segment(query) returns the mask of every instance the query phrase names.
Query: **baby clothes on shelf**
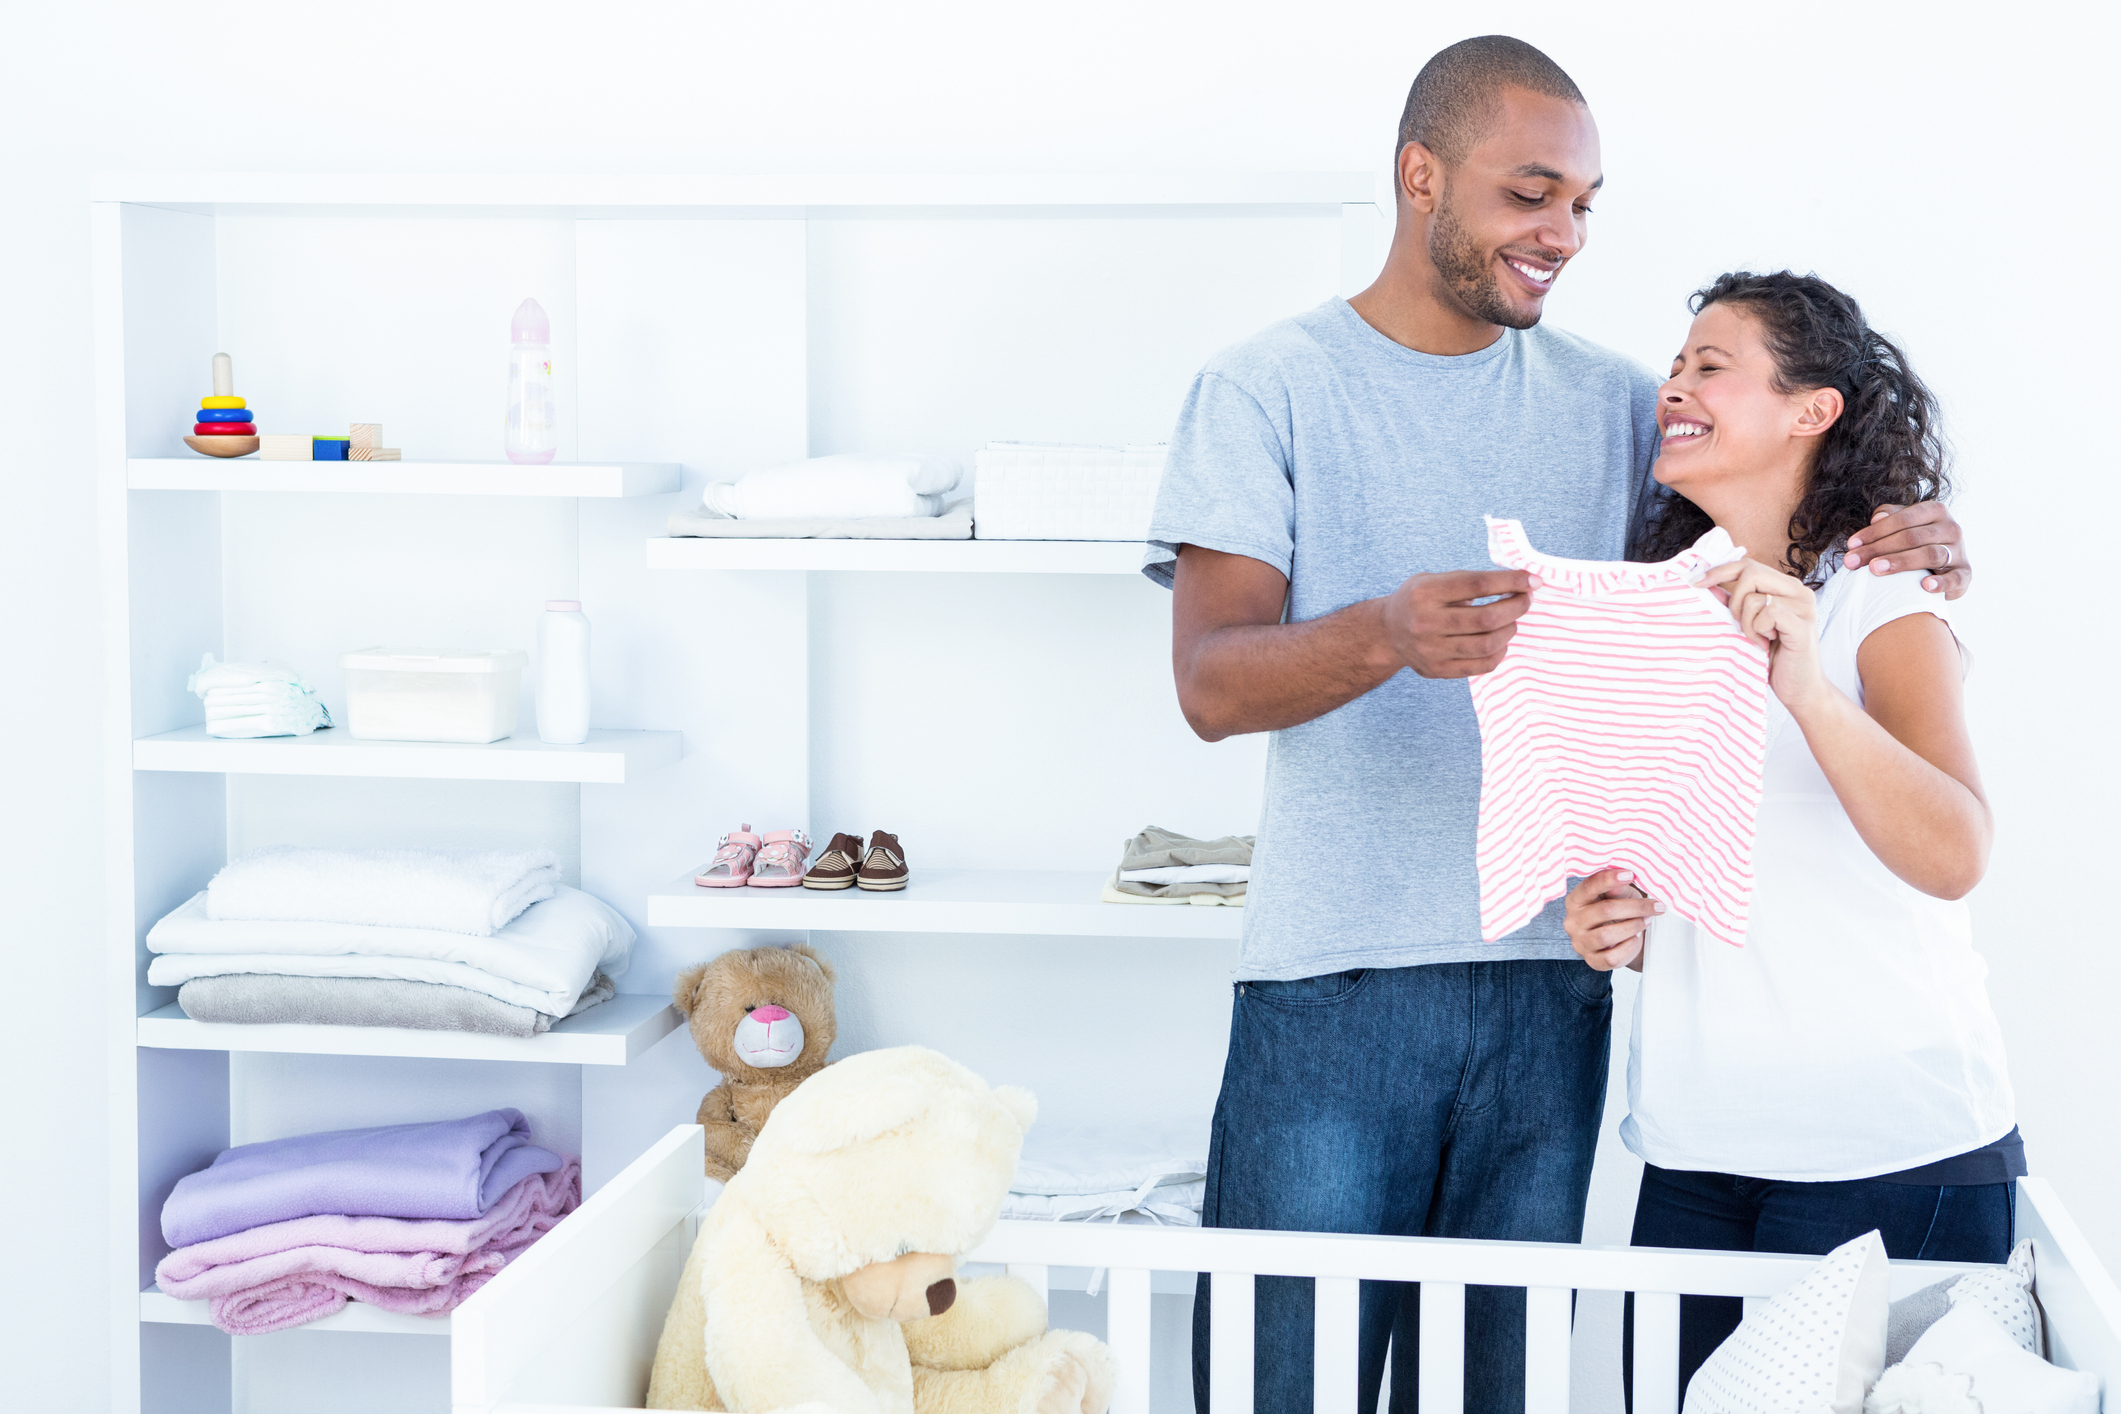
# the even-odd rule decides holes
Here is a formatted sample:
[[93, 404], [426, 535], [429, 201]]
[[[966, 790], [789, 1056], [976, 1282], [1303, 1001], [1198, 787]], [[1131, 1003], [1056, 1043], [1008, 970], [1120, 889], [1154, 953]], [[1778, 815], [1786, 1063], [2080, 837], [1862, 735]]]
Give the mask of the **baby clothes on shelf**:
[[705, 489], [701, 507], [711, 513], [743, 520], [911, 518], [936, 516], [944, 509], [944, 496], [959, 485], [963, 467], [952, 459], [916, 453], [843, 453], [754, 470], [730, 482], [711, 483]]
[[1248, 882], [1254, 837], [1228, 836], [1213, 840], [1199, 840], [1153, 825], [1123, 844], [1121, 863], [1102, 891], [1103, 901], [1117, 903], [1173, 903], [1242, 906]]
[[[613, 978], [625, 972], [636, 933], [614, 909], [584, 892], [546, 881], [551, 896], [529, 905], [491, 934], [291, 917], [215, 917], [213, 888], [233, 876], [241, 912], [376, 911], [320, 909], [312, 898], [277, 904], [247, 868], [254, 854], [225, 869], [212, 885], [158, 921], [147, 935], [150, 985], [180, 987], [179, 1003], [193, 1019], [220, 1022], [381, 1025], [528, 1036], [610, 997]], [[499, 912], [483, 900], [493, 889], [517, 897], [523, 891], [510, 880], [555, 869], [542, 851], [514, 857], [522, 868], [495, 866], [485, 873], [486, 884], [423, 914], [434, 923]], [[361, 856], [358, 872], [383, 893], [408, 893], [372, 853]], [[417, 862], [411, 872], [429, 877], [432, 857], [407, 851]], [[279, 851], [321, 857], [334, 851]]]
[[1557, 559], [1534, 551], [1518, 522], [1486, 518], [1494, 563], [1533, 575], [1532, 599], [1498, 668], [1468, 681], [1482, 739], [1482, 781], [1476, 849], [1484, 940], [1495, 941], [1525, 925], [1574, 878], [1612, 867], [1633, 871], [1642, 889], [1711, 936], [1742, 946], [1751, 902], [1753, 838], [1767, 742], [1767, 653], [1738, 629], [1727, 608], [1698, 582], [1707, 570], [1743, 557], [1726, 532], [1715, 529], [1670, 561], [1646, 564]]
[[[543, 1033], [563, 1017], [501, 1001], [481, 991], [457, 986], [386, 978], [293, 976], [271, 973], [247, 973], [199, 977], [182, 984], [177, 1003], [189, 1019], [203, 1023], [341, 1025], [453, 1031], [521, 1038]], [[579, 1014], [615, 996], [613, 979], [598, 971], [567, 1015]]]
[[288, 666], [270, 661], [254, 663], [218, 663], [210, 652], [202, 657], [200, 669], [187, 679], [187, 690], [203, 698], [207, 734], [225, 739], [305, 735], [332, 725], [328, 710], [302, 677]]
[[506, 1108], [459, 1120], [299, 1136], [225, 1150], [208, 1168], [182, 1178], [162, 1209], [163, 1234], [174, 1248], [156, 1267], [160, 1290], [181, 1299], [208, 1299], [213, 1323], [234, 1334], [255, 1334], [297, 1326], [333, 1313], [354, 1298], [394, 1311], [439, 1316], [452, 1310], [580, 1203], [580, 1163], [531, 1143], [522, 1113]]
[[534, 903], [552, 897], [560, 882], [557, 860], [549, 849], [516, 852], [456, 850], [340, 850], [277, 846], [254, 851], [222, 869], [208, 885], [208, 916], [218, 920], [293, 920], [441, 930], [479, 936], [491, 935]]
[[1080, 1221], [1098, 1220], [1139, 1221], [1198, 1226], [1205, 1192], [1209, 1123], [1203, 1118], [1194, 1121], [1075, 1128], [1036, 1126], [1029, 1132], [1000, 1215], [1005, 1218]]

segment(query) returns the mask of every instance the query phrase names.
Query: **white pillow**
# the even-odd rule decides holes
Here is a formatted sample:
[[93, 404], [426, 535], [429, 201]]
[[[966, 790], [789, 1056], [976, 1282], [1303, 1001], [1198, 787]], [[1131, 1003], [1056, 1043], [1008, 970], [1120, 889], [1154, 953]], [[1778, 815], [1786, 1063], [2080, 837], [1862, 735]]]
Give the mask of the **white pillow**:
[[2027, 1352], [2043, 1356], [2045, 1349], [2039, 1310], [2031, 1292], [2035, 1280], [2031, 1239], [2026, 1239], [2013, 1250], [2005, 1267], [1984, 1269], [1928, 1286], [1893, 1303], [1889, 1316], [1886, 1360], [1889, 1367], [1904, 1361], [1918, 1339], [1954, 1305], [1965, 1299], [1976, 1303]]
[[1970, 1393], [1981, 1402], [1982, 1414], [2099, 1414], [2099, 1376], [2060, 1368], [2023, 1349], [1974, 1301], [1956, 1301], [1937, 1324], [1924, 1331], [1903, 1364], [1936, 1366], [1947, 1374], [1971, 1376], [1973, 1383]]
[[1890, 1287], [1889, 1263], [1880, 1235], [1875, 1230], [1830, 1252], [1800, 1281], [1747, 1318], [1696, 1373], [1686, 1391], [1684, 1414], [1821, 1414], [1861, 1414], [1865, 1396], [1883, 1369]]

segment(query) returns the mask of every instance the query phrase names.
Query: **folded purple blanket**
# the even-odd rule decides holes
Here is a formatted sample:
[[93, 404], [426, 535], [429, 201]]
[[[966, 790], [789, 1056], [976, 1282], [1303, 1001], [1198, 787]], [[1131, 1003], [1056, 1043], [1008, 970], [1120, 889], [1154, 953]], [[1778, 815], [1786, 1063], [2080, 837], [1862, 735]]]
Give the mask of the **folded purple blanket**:
[[173, 1251], [156, 1268], [160, 1290], [181, 1299], [210, 1299], [213, 1323], [232, 1334], [258, 1334], [304, 1324], [340, 1310], [351, 1297], [392, 1311], [445, 1315], [580, 1203], [580, 1166], [571, 1159], [558, 1172], [523, 1178], [480, 1219], [450, 1221], [316, 1215], [254, 1228]]
[[211, 1166], [180, 1179], [162, 1211], [163, 1236], [174, 1247], [185, 1247], [268, 1224], [317, 1215], [467, 1220], [480, 1217], [524, 1177], [558, 1171], [565, 1162], [558, 1154], [531, 1144], [523, 1115], [515, 1109], [501, 1109], [459, 1120], [320, 1133], [236, 1147], [220, 1153]]

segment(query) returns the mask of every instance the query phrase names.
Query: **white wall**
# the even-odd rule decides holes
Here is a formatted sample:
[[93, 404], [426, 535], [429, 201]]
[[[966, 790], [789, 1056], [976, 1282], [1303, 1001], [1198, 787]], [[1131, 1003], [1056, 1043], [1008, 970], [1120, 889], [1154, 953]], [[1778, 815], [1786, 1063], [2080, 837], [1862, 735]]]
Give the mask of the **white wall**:
[[[1548, 49], [1585, 87], [1604, 130], [1608, 180], [1589, 249], [1555, 292], [1552, 320], [1659, 366], [1679, 334], [1683, 294], [1720, 269], [1749, 262], [1815, 269], [1858, 292], [1947, 401], [1981, 580], [1971, 605], [1976, 726], [2001, 833], [1976, 913], [2012, 1055], [2029, 1149], [2113, 1265], [2121, 1268], [2121, 1208], [2106, 1177], [2121, 1160], [2110, 1104], [2121, 1070], [2104, 1023], [2121, 977], [2108, 937], [2108, 810], [2121, 776], [2102, 728], [2117, 684], [2100, 623], [2105, 495], [2117, 460], [2099, 425], [2117, 378], [2104, 244], [2113, 228], [2108, 10], [2023, 4], [1971, 24], [1900, 6], [1697, 7], [1556, 5], [1176, 4], [1133, 1], [1013, 10], [991, 5], [622, 6], [372, 4], [352, 13], [270, 4], [45, 6], [13, 17], [0, 104], [1, 385], [10, 393], [0, 560], [23, 682], [0, 697], [0, 857], [15, 900], [0, 941], [22, 1006], [3, 1029], [14, 1083], [0, 1089], [0, 1210], [11, 1217], [0, 1356], [11, 1404], [65, 1411], [104, 1408], [102, 1033], [87, 1017], [100, 979], [94, 561], [85, 175], [94, 170], [1022, 170], [1382, 167], [1407, 81], [1436, 46], [1499, 25]], [[916, 943], [864, 953], [858, 1034], [897, 1035], [881, 1018]], [[1213, 967], [1149, 979], [1156, 990], [1190, 986], [1186, 1030], [1220, 1047]], [[1630, 1174], [1616, 1161], [1598, 1175], [1593, 1236], [1624, 1237]], [[811, 788], [818, 805], [870, 810], [887, 776]], [[849, 423], [812, 422], [813, 441], [866, 435], [889, 410], [848, 407]], [[1065, 1004], [1093, 1008], [1122, 960], [1083, 954], [1096, 980]], [[1233, 303], [1249, 307], [1259, 292], [1233, 270]], [[1157, 664], [1127, 669], [1148, 691]]]

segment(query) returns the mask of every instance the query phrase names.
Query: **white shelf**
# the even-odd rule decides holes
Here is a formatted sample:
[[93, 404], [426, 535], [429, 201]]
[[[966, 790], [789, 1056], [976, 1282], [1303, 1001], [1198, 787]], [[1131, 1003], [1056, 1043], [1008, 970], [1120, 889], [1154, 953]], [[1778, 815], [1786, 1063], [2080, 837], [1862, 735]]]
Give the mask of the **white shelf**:
[[647, 562], [650, 569], [774, 570], [1101, 574], [1139, 575], [1144, 547], [1140, 541], [895, 540], [679, 537], [654, 537], [647, 540]]
[[1240, 936], [1243, 908], [1189, 905], [1120, 905], [1101, 902], [1100, 892], [1109, 875], [1095, 872], [946, 870], [915, 868], [907, 888], [891, 894], [853, 889], [831, 892], [800, 888], [701, 888], [687, 875], [648, 896], [645, 921], [652, 927], [669, 927], [1004, 934], [1222, 940]]
[[129, 490], [197, 490], [616, 498], [649, 496], [679, 490], [681, 468], [675, 463], [555, 463], [532, 467], [503, 461], [298, 462], [260, 461], [253, 457], [226, 459], [198, 456], [183, 458], [132, 458], [128, 463]]
[[135, 739], [134, 769], [245, 774], [335, 776], [620, 784], [677, 762], [682, 756], [681, 732], [597, 730], [581, 745], [550, 745], [526, 734], [483, 745], [359, 740], [338, 727], [301, 737], [222, 739], [207, 735], [202, 725]]
[[[389, 1312], [354, 1300], [336, 1313], [293, 1329], [304, 1331], [403, 1334], [449, 1337], [452, 1324], [446, 1315], [433, 1317]], [[151, 1287], [140, 1293], [140, 1321], [154, 1323], [212, 1325], [206, 1300], [181, 1300]]]
[[558, 1021], [549, 1032], [528, 1039], [455, 1032], [357, 1026], [203, 1023], [189, 1019], [175, 1003], [138, 1018], [138, 1045], [149, 1048], [514, 1061], [596, 1065], [625, 1065], [684, 1023], [681, 1015], [662, 994], [620, 994], [580, 1015]]
[[381, 207], [438, 215], [461, 211], [566, 211], [578, 217], [678, 217], [719, 214], [855, 215], [913, 209], [1115, 210], [1172, 208], [1329, 209], [1377, 202], [1377, 177], [1368, 171], [1141, 173], [536, 175], [484, 174], [125, 173], [100, 175], [92, 181], [92, 199], [217, 212], [225, 209], [323, 211]]

